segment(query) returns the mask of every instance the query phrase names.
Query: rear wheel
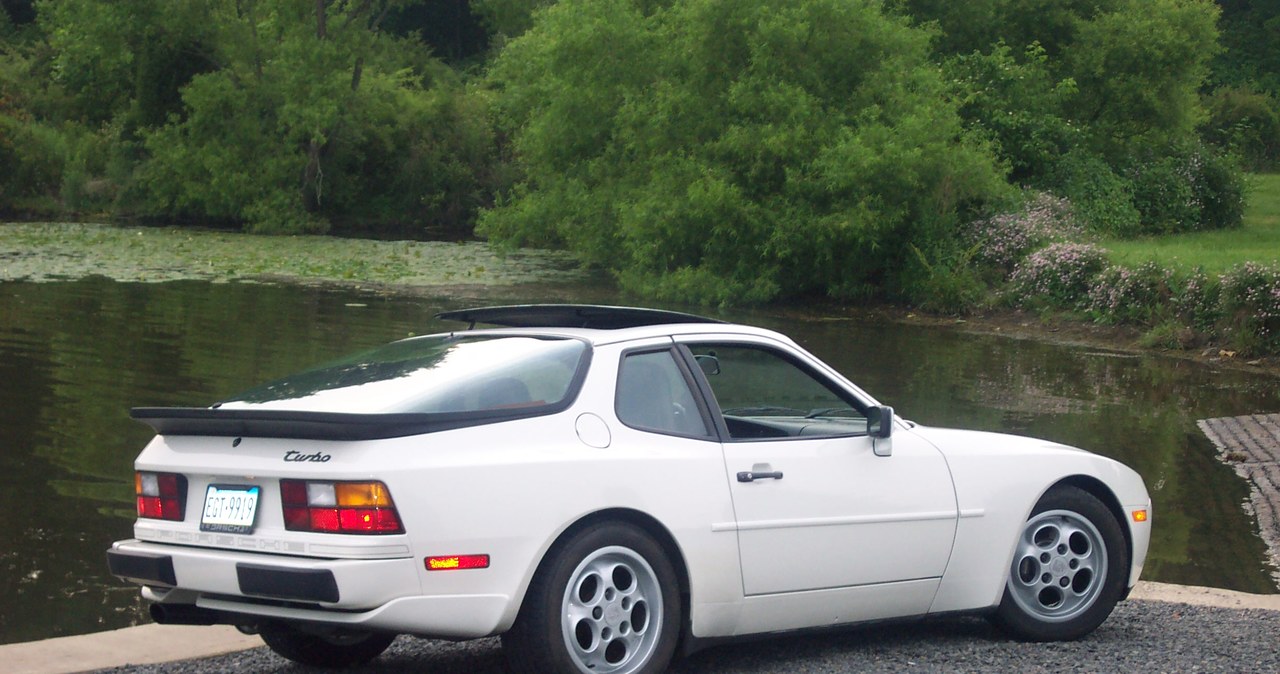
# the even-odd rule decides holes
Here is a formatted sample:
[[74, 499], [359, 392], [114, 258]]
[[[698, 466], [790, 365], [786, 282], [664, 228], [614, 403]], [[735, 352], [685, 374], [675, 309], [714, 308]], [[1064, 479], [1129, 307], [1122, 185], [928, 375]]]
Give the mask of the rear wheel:
[[326, 668], [344, 668], [366, 663], [376, 658], [389, 647], [396, 635], [377, 632], [311, 632], [283, 623], [271, 623], [262, 627], [259, 634], [269, 648], [281, 656], [304, 665]]
[[1069, 640], [1079, 638], [1093, 631], [1107, 618], [1123, 593], [1129, 565], [1127, 548], [1119, 523], [1109, 509], [1094, 495], [1075, 487], [1059, 485], [1044, 495], [1021, 530], [1001, 603], [995, 615], [996, 622], [1016, 637], [1034, 641]]
[[533, 580], [515, 624], [501, 639], [509, 662], [515, 672], [578, 672], [598, 674], [634, 674], [664, 672], [674, 653], [680, 625], [680, 602], [675, 571], [660, 545], [644, 531], [619, 523], [599, 523], [585, 529], [554, 549]]

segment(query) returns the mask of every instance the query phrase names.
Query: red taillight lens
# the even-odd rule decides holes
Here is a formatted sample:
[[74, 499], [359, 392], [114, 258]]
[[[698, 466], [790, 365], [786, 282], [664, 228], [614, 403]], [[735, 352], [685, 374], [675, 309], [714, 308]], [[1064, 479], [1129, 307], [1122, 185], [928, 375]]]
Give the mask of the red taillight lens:
[[344, 482], [281, 480], [280, 484], [285, 523], [287, 530], [350, 534], [403, 534], [403, 528], [388, 490], [382, 482]]
[[186, 478], [180, 474], [139, 471], [135, 473], [135, 490], [138, 516], [144, 518], [177, 521], [183, 521], [187, 487]]

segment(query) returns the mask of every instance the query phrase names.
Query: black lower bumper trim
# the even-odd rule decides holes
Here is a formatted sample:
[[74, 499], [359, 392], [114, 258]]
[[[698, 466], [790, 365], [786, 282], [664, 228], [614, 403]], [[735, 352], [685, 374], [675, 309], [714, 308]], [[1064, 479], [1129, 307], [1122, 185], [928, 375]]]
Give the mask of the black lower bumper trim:
[[118, 577], [135, 582], [173, 587], [177, 584], [172, 558], [166, 555], [136, 552], [123, 552], [113, 549], [107, 551], [109, 572]]
[[238, 563], [236, 569], [240, 590], [242, 594], [292, 600], [335, 603], [339, 601], [339, 592], [336, 580], [331, 571], [320, 569], [296, 569]]

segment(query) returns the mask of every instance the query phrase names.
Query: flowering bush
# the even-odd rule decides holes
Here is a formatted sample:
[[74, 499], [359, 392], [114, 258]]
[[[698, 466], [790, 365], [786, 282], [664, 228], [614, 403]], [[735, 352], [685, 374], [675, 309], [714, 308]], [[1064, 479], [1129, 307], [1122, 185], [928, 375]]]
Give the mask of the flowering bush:
[[1088, 308], [1089, 292], [1094, 278], [1106, 265], [1105, 250], [1090, 244], [1072, 243], [1055, 243], [1031, 254], [1015, 268], [1009, 279], [1009, 298], [1014, 305], [1026, 308], [1048, 307], [1074, 309]]
[[1048, 243], [1068, 241], [1083, 236], [1083, 230], [1076, 220], [1070, 201], [1039, 191], [1016, 212], [1005, 213], [972, 222], [962, 230], [961, 234], [966, 247], [975, 249], [973, 259], [979, 263], [1000, 270], [1005, 276], [1031, 251]]
[[1089, 310], [1101, 323], [1148, 323], [1156, 315], [1170, 307], [1176, 281], [1173, 273], [1154, 262], [1147, 262], [1134, 269], [1118, 266], [1109, 267], [1095, 277], [1088, 294]]
[[1179, 318], [1190, 328], [1210, 336], [1215, 330], [1221, 316], [1221, 276], [1210, 277], [1201, 270], [1197, 270], [1189, 275], [1174, 288], [1174, 294], [1171, 299], [1173, 308]]
[[1253, 354], [1271, 354], [1280, 353], [1280, 267], [1248, 262], [1234, 268], [1221, 278], [1221, 289], [1222, 335], [1243, 352]]

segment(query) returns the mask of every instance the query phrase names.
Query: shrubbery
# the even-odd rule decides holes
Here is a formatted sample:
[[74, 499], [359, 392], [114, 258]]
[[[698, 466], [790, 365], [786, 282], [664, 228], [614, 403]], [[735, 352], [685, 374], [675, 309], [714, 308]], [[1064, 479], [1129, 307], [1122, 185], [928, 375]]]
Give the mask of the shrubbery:
[[1224, 274], [1212, 276], [1201, 271], [1180, 272], [1149, 261], [1135, 267], [1108, 264], [1106, 251], [1084, 240], [1089, 235], [1072, 226], [1072, 205], [1066, 200], [1039, 193], [1019, 211], [978, 220], [965, 228], [966, 240], [974, 243], [973, 262], [992, 272], [1003, 301], [1010, 306], [1036, 311], [1064, 311], [1104, 324], [1135, 326], [1147, 330], [1149, 345], [1182, 348], [1213, 341], [1244, 355], [1280, 355], [1280, 266], [1244, 262]]
[[750, 302], [795, 295], [926, 297], [937, 284], [920, 284], [916, 272], [931, 269], [940, 283], [960, 258], [953, 232], [970, 210], [1006, 191], [1003, 176], [986, 143], [964, 130], [938, 70], [929, 60], [929, 34], [881, 12], [878, 1], [809, 0], [781, 5], [764, 0], [728, 3], [700, 0], [658, 5], [630, 0], [562, 0], [541, 13], [530, 30], [508, 44], [493, 63], [492, 80], [524, 177], [508, 198], [482, 217], [480, 232], [507, 245], [563, 243], [592, 264], [614, 271], [625, 289], [649, 296], [700, 302]]

